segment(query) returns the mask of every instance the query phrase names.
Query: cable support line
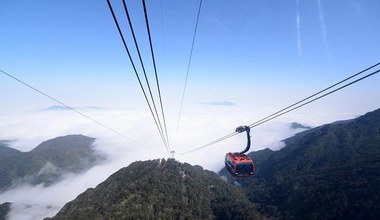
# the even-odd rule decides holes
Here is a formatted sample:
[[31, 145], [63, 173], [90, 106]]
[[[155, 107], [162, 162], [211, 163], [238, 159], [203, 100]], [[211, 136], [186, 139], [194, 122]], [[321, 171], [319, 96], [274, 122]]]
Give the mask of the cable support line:
[[223, 137], [211, 142], [201, 146], [193, 149], [189, 151], [182, 153], [182, 155], [184, 155], [192, 152], [197, 151], [201, 149], [205, 148], [209, 146], [217, 143], [232, 137], [236, 135], [237, 134], [239, 133], [235, 132], [232, 132], [234, 133], [231, 133]]
[[307, 102], [293, 108], [275, 116], [259, 123], [248, 127], [253, 128], [265, 123], [283, 115], [290, 112], [295, 110], [306, 105], [318, 100], [326, 96], [336, 92], [340, 90], [358, 82], [364, 79], [376, 74], [380, 72], [380, 70], [378, 70], [376, 71], [371, 73], [360, 78], [342, 86], [335, 89], [329, 92], [315, 98]]
[[250, 5], [248, 9], [248, 10], [234, 35], [232, 39], [229, 43], [227, 47], [226, 52], [222, 58], [220, 64], [219, 64], [217, 69], [217, 73], [221, 71], [220, 70], [222, 66], [226, 61], [227, 55], [231, 54], [232, 47], [238, 36], [242, 30], [244, 25], [245, 25], [246, 21], [250, 14], [253, 7], [256, 3], [256, 0], [253, 0]]
[[184, 99], [186, 91], [187, 84], [189, 72], [191, 64], [192, 58], [196, 35], [198, 27], [199, 20], [201, 9], [202, 4], [202, 0], [200, 0], [197, 17], [193, 36], [191, 49], [187, 69], [185, 80], [184, 88], [183, 90], [181, 102], [180, 106], [180, 110], [177, 123], [176, 132], [176, 136], [177, 134], [179, 125], [182, 112]]
[[26, 86], [40, 94], [46, 97], [63, 106], [71, 110], [84, 117], [102, 127], [124, 138], [130, 142], [140, 145], [142, 145], [141, 144], [129, 138], [120, 132], [100, 122], [85, 114], [74, 108], [69, 106], [55, 98], [25, 82], [6, 72], [0, 69], [0, 73], [1, 72], [11, 78]]
[[254, 127], [254, 125], [260, 123], [260, 122], [265, 120], [286, 110], [291, 108], [299, 104], [316, 96], [332, 88], [357, 76], [379, 65], [380, 65], [380, 63], [375, 64], [355, 74], [340, 81], [324, 89], [317, 92], [312, 95], [308, 96], [308, 97], [301, 100], [280, 110], [264, 118], [249, 125], [250, 128]]
[[[249, 125], [250, 128], [253, 128], [263, 124], [276, 118], [309, 104], [329, 95], [349, 86], [369, 77], [374, 75], [380, 72], [380, 70], [377, 70], [362, 77], [353, 81], [343, 85], [335, 89], [321, 95], [320, 94], [344, 82], [372, 69], [380, 64], [378, 63], [361, 71], [335, 84], [326, 88], [302, 100], [283, 109], [260, 120], [256, 122]], [[227, 139], [239, 133], [235, 132], [229, 134], [225, 136], [202, 146], [183, 153], [183, 155], [189, 153], [205, 148], [209, 146]], [[321, 96], [315, 97], [317, 95]], [[313, 99], [310, 98], [316, 97]]]
[[163, 121], [165, 130], [166, 138], [169, 150], [170, 150], [169, 136], [168, 135], [166, 122], [163, 105], [162, 99], [159, 82], [157, 70], [154, 53], [153, 47], [150, 30], [149, 25], [148, 15], [146, 7], [145, 0], [142, 0], [143, 4], [145, 18], [147, 31], [149, 39], [150, 47], [151, 54], [153, 63], [156, 81], [160, 104]]
[[[251, 11], [256, 3], [256, 0], [253, 0], [250, 5], [247, 12], [244, 17], [237, 30], [234, 35], [233, 40], [232, 38], [232, 43], [235, 42], [238, 36], [246, 22], [246, 21], [249, 16]], [[232, 45], [230, 43], [230, 47], [229, 51], [230, 50]]]
[[158, 122], [159, 128], [164, 137], [165, 141], [164, 142], [168, 152], [170, 152], [170, 150], [168, 147], [168, 145], [166, 137], [165, 137], [161, 122], [160, 117], [159, 117], [156, 105], [150, 85], [147, 75], [145, 67], [140, 51], [135, 34], [131, 19], [129, 13], [127, 5], [125, 0], [123, 0], [123, 4], [124, 8], [132, 35], [134, 42], [138, 55], [139, 59], [143, 72], [146, 84], [147, 85], [150, 96], [152, 103]]
[[[111, 0], [107, 0], [108, 5], [110, 10], [116, 26], [118, 30], [119, 34], [121, 38], [125, 49], [128, 55], [130, 61], [134, 70], [134, 72], [138, 80], [139, 84], [144, 96], [150, 110], [151, 114], [160, 134], [162, 140], [165, 146], [165, 140], [161, 131], [159, 128], [157, 121], [155, 117], [150, 103], [146, 94], [145, 90], [143, 86], [140, 78], [137, 72], [136, 67], [134, 63], [123, 35], [121, 29], [117, 20], [111, 4], [110, 1]], [[170, 154], [170, 152], [167, 153]]]

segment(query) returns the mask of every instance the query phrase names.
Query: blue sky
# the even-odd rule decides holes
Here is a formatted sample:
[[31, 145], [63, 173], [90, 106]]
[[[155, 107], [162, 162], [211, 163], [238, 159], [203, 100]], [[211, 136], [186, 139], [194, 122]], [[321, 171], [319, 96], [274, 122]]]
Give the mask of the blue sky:
[[[312, 1], [300, 0], [273, 1], [253, 0], [232, 1], [228, 0], [204, 0], [193, 55], [184, 107], [201, 103], [230, 101], [239, 106], [280, 108], [379, 61], [380, 55], [380, 26], [379, 1], [337, 0], [333, 1], [319, 0]], [[27, 1], [1, 1], [0, 14], [0, 68], [8, 72], [72, 106], [97, 106], [115, 108], [138, 108], [148, 111], [138, 84], [108, 8], [106, 1], [73, 1]], [[158, 69], [164, 99], [174, 118], [178, 111], [190, 50], [193, 30], [199, 1], [147, 0], [147, 4]], [[56, 104], [1, 74], [0, 79], [1, 102], [8, 104], [0, 110], [11, 111], [41, 108]], [[129, 0], [128, 5], [150, 79], [154, 85], [153, 72], [145, 29], [141, 1]], [[370, 111], [379, 101], [379, 75], [354, 86], [357, 89], [342, 91], [342, 97], [354, 97], [352, 93], [369, 96], [369, 100], [364, 101]], [[115, 9], [139, 69], [140, 69], [122, 9], [121, 1], [111, 1]], [[362, 99], [355, 99], [360, 106]]]

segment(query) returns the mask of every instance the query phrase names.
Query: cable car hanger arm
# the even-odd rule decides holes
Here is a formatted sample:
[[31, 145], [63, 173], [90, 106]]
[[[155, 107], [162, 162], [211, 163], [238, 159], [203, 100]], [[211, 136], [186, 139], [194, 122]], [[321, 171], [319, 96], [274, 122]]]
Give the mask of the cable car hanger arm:
[[247, 135], [247, 144], [246, 148], [242, 151], [238, 153], [234, 154], [237, 155], [242, 155], [246, 153], [250, 148], [251, 144], [250, 133], [250, 127], [248, 126], [240, 126], [238, 127], [237, 127], [235, 131], [239, 133], [241, 133], [245, 131], [246, 131]]

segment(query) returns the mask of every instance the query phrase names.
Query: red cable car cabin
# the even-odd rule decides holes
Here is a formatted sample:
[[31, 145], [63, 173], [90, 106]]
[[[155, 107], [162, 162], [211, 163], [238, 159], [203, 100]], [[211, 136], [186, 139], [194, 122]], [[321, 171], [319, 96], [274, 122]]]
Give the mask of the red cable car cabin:
[[232, 153], [230, 152], [226, 154], [225, 160], [225, 164], [227, 169], [232, 176], [237, 177], [248, 177], [253, 175], [255, 171], [255, 169], [253, 161], [248, 157], [244, 154], [240, 155], [233, 155], [236, 153]]
[[246, 131], [247, 133], [247, 137], [248, 141], [246, 149], [241, 152], [232, 153], [230, 152], [226, 154], [225, 161], [225, 166], [226, 168], [232, 176], [237, 177], [248, 177], [253, 175], [255, 171], [255, 167], [253, 161], [246, 155], [245, 154], [249, 149], [251, 144], [250, 137], [250, 127], [246, 126], [241, 126], [236, 129], [237, 130], [235, 131], [240, 133]]

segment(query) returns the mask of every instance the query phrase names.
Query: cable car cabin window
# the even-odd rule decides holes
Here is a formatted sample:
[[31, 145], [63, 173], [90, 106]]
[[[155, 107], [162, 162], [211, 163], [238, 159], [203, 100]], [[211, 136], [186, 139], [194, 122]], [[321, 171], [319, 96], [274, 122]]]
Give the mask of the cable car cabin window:
[[253, 172], [253, 167], [252, 163], [237, 163], [236, 166], [236, 173], [251, 174], [249, 173]]
[[233, 170], [234, 168], [234, 164], [230, 157], [226, 156], [225, 163], [229, 165], [228, 166], [232, 168]]

